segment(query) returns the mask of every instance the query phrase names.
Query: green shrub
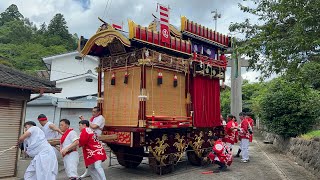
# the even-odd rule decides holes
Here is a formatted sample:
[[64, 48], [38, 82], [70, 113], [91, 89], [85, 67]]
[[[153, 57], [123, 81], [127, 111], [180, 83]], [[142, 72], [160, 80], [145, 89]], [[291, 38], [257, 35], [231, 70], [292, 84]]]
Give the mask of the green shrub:
[[316, 119], [319, 115], [319, 108], [320, 102], [319, 93], [312, 89], [303, 87], [302, 84], [297, 83], [293, 82], [289, 82], [280, 78], [278, 78], [271, 81], [269, 85], [268, 90], [261, 100], [261, 118], [269, 130], [277, 134], [281, 135], [285, 137], [295, 137], [301, 134], [308, 132], [316, 122]]

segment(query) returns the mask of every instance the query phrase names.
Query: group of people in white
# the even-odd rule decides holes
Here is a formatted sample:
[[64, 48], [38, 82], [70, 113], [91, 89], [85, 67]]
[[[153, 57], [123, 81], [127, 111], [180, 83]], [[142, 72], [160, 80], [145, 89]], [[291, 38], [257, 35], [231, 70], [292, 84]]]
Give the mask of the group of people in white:
[[[107, 159], [106, 153], [101, 142], [99, 141], [98, 137], [102, 135], [102, 130], [105, 124], [105, 120], [101, 114], [101, 111], [99, 107], [94, 107], [92, 111], [92, 116], [89, 120], [85, 120], [83, 116], [80, 116], [79, 125], [80, 135], [70, 127], [70, 121], [67, 119], [61, 119], [59, 123], [59, 129], [51, 122], [47, 118], [43, 113], [38, 116], [38, 120], [41, 126], [40, 128], [36, 126], [35, 122], [31, 121], [25, 122], [24, 126], [25, 130], [24, 134], [19, 139], [19, 144], [23, 144], [23, 149], [28, 156], [33, 157], [33, 159], [25, 172], [24, 177], [25, 180], [56, 180], [58, 173], [58, 157], [62, 155], [65, 171], [69, 179], [76, 180], [87, 176], [91, 176], [93, 180], [105, 180], [106, 177], [101, 163]], [[86, 168], [85, 174], [78, 176], [79, 155], [77, 149], [78, 147], [82, 147], [84, 161]], [[48, 141], [59, 139], [60, 150], [50, 144]]]

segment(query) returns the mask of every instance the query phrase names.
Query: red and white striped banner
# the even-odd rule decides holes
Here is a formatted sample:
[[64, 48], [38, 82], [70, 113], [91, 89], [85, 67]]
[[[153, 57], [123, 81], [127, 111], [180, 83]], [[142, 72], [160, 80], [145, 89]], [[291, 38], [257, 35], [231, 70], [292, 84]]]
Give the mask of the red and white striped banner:
[[161, 40], [162, 42], [170, 44], [170, 38], [169, 21], [169, 8], [165, 6], [161, 5], [159, 5], [160, 7], [160, 26], [161, 36]]

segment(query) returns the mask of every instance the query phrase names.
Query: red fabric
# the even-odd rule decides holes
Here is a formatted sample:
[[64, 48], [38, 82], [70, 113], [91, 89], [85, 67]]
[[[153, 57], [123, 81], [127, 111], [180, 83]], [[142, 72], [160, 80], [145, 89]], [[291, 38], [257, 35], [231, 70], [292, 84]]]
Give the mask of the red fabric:
[[212, 151], [214, 152], [209, 153], [209, 156], [208, 157], [213, 161], [214, 161], [216, 156], [218, 157], [216, 158], [218, 158], [220, 162], [225, 163], [226, 163], [226, 159], [225, 150], [224, 144], [221, 140], [216, 140], [218, 141], [215, 141], [213, 148], [212, 146]]
[[[248, 120], [249, 123], [252, 129], [252, 133], [253, 132], [254, 120], [253, 119], [249, 117]], [[249, 142], [252, 142], [253, 140], [253, 134], [254, 133], [250, 134], [249, 138]]]
[[220, 115], [220, 89], [219, 80], [217, 79], [211, 79], [208, 77], [198, 76], [194, 78], [193, 78], [191, 84], [192, 89], [191, 89], [194, 114], [194, 126], [197, 127], [212, 127], [221, 126]]
[[95, 117], [93, 115], [90, 119], [90, 123], [91, 122], [93, 121]]
[[122, 26], [116, 24], [112, 24], [112, 27], [116, 29], [122, 29]]
[[99, 141], [97, 137], [92, 130], [93, 129], [88, 128], [84, 128], [81, 132], [80, 134], [79, 143], [79, 147], [82, 147], [83, 151], [83, 155], [85, 163], [85, 164], [87, 167], [92, 164], [99, 160], [105, 161], [107, 158], [106, 153], [102, 145]]
[[68, 135], [68, 134], [74, 129], [70, 128], [69, 129], [65, 131], [60, 140], [60, 144], [63, 144], [65, 140]]
[[235, 122], [232, 120], [228, 121], [228, 122], [225, 128], [225, 130], [226, 136], [225, 134], [224, 142], [227, 142], [233, 144], [235, 143], [236, 136], [235, 133], [235, 131], [230, 129], [233, 127], [235, 127]]
[[219, 139], [220, 140], [215, 141], [213, 148], [212, 146], [212, 151], [213, 152], [209, 153], [208, 157], [213, 161], [215, 160], [215, 157], [217, 157], [219, 161], [228, 165], [229, 166], [231, 165], [233, 160], [231, 150], [227, 149], [225, 143], [223, 142]]
[[38, 121], [46, 121], [48, 119], [46, 118], [38, 118]]
[[[238, 129], [235, 133], [235, 143], [238, 143], [239, 135]], [[238, 124], [235, 120], [235, 126], [238, 127]]]
[[248, 130], [249, 124], [248, 119], [245, 118], [241, 123], [241, 129], [240, 136], [241, 140], [242, 138], [244, 139], [248, 139], [250, 138], [250, 134]]

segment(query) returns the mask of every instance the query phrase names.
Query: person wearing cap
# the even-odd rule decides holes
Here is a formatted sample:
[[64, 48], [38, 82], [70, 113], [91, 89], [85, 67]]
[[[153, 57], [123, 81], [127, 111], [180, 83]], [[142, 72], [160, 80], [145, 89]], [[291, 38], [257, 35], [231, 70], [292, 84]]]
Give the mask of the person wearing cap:
[[35, 123], [31, 121], [29, 121], [24, 124], [25, 131], [24, 134], [19, 137], [19, 143], [24, 142], [24, 146], [25, 151], [29, 156], [33, 158], [26, 170], [24, 176], [24, 180], [55, 180], [58, 173], [58, 164], [56, 156], [54, 151], [46, 139], [43, 131], [38, 127], [37, 127]]
[[60, 128], [63, 133], [63, 134], [60, 140], [60, 151], [63, 158], [64, 165], [65, 169], [65, 171], [69, 179], [70, 180], [77, 180], [78, 178], [78, 174], [77, 169], [79, 162], [79, 155], [77, 149], [77, 147], [79, 143], [79, 138], [76, 132], [71, 128], [70, 127], [70, 121], [67, 119], [61, 119], [59, 124]]
[[[43, 114], [41, 114], [38, 116], [38, 120], [41, 126], [43, 126], [39, 128], [44, 132], [45, 136], [46, 139], [49, 140], [56, 139], [60, 139], [60, 133], [62, 136], [63, 132], [60, 129], [55, 126], [52, 122], [48, 121], [47, 117]], [[53, 147], [57, 157], [60, 156], [60, 152], [54, 147]]]

